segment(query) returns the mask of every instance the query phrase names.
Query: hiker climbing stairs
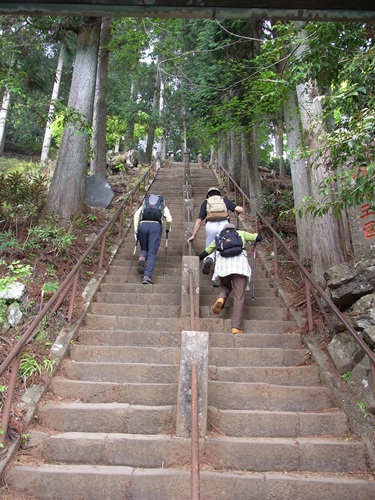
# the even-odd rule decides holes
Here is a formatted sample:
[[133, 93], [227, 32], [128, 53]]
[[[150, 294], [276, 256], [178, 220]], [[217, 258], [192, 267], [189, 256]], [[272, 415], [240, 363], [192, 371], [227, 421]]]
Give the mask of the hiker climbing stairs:
[[[19, 452], [7, 474], [7, 481], [15, 498], [22, 493], [37, 499], [85, 499], [183, 500], [191, 498], [191, 440], [175, 436], [177, 394], [180, 364], [181, 331], [190, 329], [190, 319], [180, 317], [182, 275], [182, 257], [186, 248], [184, 229], [183, 196], [184, 173], [182, 164], [173, 164], [160, 170], [150, 190], [163, 194], [173, 218], [172, 229], [165, 247], [165, 232], [157, 257], [153, 278], [154, 284], [144, 285], [137, 269], [132, 228], [128, 233], [115, 256], [66, 357], [56, 373], [28, 431], [30, 438], [28, 447]], [[235, 500], [283, 498], [312, 499], [369, 499], [375, 497], [375, 484], [368, 470], [365, 445], [350, 431], [345, 414], [339, 409], [329, 389], [321, 384], [318, 366], [304, 347], [301, 335], [288, 309], [272, 287], [259, 249], [255, 277], [255, 296], [248, 290], [245, 312], [244, 335], [231, 335], [230, 323], [232, 300], [228, 300], [218, 316], [211, 311], [218, 293], [211, 281], [212, 276], [199, 273], [199, 298], [200, 314], [196, 321], [197, 330], [209, 333], [208, 434], [200, 443], [200, 495], [202, 500]], [[193, 164], [190, 167], [195, 219], [208, 188], [219, 183], [213, 171]], [[205, 248], [203, 226], [192, 246], [196, 255]]]

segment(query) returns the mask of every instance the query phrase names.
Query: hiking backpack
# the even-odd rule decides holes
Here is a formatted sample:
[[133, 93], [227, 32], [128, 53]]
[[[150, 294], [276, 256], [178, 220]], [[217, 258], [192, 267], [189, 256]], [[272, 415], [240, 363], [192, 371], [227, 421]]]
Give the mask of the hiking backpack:
[[219, 221], [224, 220], [228, 218], [228, 213], [226, 205], [224, 200], [222, 196], [218, 195], [212, 195], [207, 200], [207, 215], [206, 219], [209, 221]]
[[231, 257], [236, 256], [241, 254], [243, 250], [243, 242], [241, 237], [237, 230], [233, 228], [228, 228], [222, 230], [216, 237], [216, 248], [220, 253], [221, 257]]
[[154, 221], [161, 222], [164, 208], [164, 200], [162, 195], [151, 194], [147, 194], [144, 200], [142, 210], [142, 220], [149, 221]]

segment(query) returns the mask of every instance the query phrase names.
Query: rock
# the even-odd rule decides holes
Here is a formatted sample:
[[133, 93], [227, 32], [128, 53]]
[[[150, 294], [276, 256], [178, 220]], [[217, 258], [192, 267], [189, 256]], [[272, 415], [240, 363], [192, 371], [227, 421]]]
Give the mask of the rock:
[[7, 319], [10, 325], [14, 327], [14, 326], [18, 325], [21, 321], [23, 316], [20, 306], [17, 302], [14, 302], [9, 305], [7, 313]]
[[11, 300], [20, 300], [25, 292], [26, 286], [22, 283], [15, 281], [9, 285], [5, 290], [0, 291], [0, 299]]
[[369, 358], [366, 356], [353, 368], [349, 383], [352, 390], [355, 391], [356, 397], [359, 401], [363, 402], [367, 411], [375, 415], [375, 399], [374, 395], [372, 391], [371, 378], [371, 373], [370, 362]]
[[338, 333], [327, 346], [327, 349], [340, 375], [352, 370], [357, 363], [366, 355], [360, 346], [356, 342], [349, 333]]
[[350, 309], [351, 315], [351, 322], [353, 325], [354, 329], [361, 331], [372, 326], [375, 326], [375, 294], [369, 294], [362, 297], [357, 301], [354, 304]]
[[364, 296], [375, 292], [375, 259], [363, 259], [365, 260], [352, 261], [334, 266], [326, 271], [324, 275], [329, 293], [333, 302], [342, 308], [346, 308], [351, 306], [360, 298]]
[[368, 344], [371, 349], [375, 351], [375, 326], [371, 326], [363, 330], [363, 340]]

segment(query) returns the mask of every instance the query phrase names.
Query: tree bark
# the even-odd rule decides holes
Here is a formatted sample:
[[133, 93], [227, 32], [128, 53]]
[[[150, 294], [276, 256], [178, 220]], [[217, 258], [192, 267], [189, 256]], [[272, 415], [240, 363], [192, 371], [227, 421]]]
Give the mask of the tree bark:
[[80, 28], [78, 34], [77, 49], [68, 104], [68, 107], [78, 113], [84, 123], [84, 127], [80, 129], [78, 121], [74, 120], [65, 127], [62, 139], [57, 163], [48, 195], [45, 211], [55, 212], [61, 219], [68, 219], [72, 216], [84, 213], [85, 209], [85, 194], [89, 147], [89, 136], [88, 127], [91, 123], [92, 117], [100, 34], [100, 20], [89, 18]]
[[9, 88], [4, 88], [3, 92], [3, 96], [2, 103], [0, 111], [0, 155], [2, 155], [4, 151], [6, 134], [6, 122], [9, 108], [10, 98], [10, 93], [8, 89]]
[[241, 176], [241, 138], [239, 132], [235, 128], [231, 128], [231, 145], [230, 152], [231, 150], [230, 161], [230, 174], [233, 178], [237, 184], [240, 184]]
[[259, 171], [258, 135], [258, 129], [257, 124], [253, 124], [251, 132], [243, 133], [241, 137], [242, 155], [242, 174], [241, 187], [248, 196], [257, 209], [259, 207], [259, 203], [261, 192], [261, 183]]
[[[303, 146], [303, 141], [299, 111], [296, 99], [296, 94], [292, 92], [285, 103], [284, 115], [288, 149], [293, 153], [289, 155], [293, 188], [294, 205], [297, 210], [303, 206], [303, 197], [311, 195], [310, 184], [310, 175], [306, 160], [301, 157]], [[312, 257], [312, 248], [311, 244], [312, 234], [312, 215], [305, 213], [302, 218], [296, 215], [296, 225], [298, 241], [299, 255], [300, 260], [311, 261]]]
[[51, 128], [54, 116], [55, 108], [55, 103], [58, 97], [62, 74], [63, 65], [64, 61], [64, 55], [65, 47], [63, 41], [60, 50], [56, 72], [55, 77], [51, 98], [51, 102], [49, 107], [48, 118], [43, 141], [41, 156], [41, 161], [42, 167], [46, 167], [47, 165], [49, 155], [51, 140]]
[[93, 118], [93, 138], [92, 143], [93, 155], [90, 164], [90, 174], [99, 174], [106, 178], [106, 129], [107, 107], [108, 74], [109, 62], [109, 54], [108, 45], [110, 40], [111, 24], [112, 19], [109, 17], [102, 18], [100, 37], [100, 45], [97, 70], [95, 96]]

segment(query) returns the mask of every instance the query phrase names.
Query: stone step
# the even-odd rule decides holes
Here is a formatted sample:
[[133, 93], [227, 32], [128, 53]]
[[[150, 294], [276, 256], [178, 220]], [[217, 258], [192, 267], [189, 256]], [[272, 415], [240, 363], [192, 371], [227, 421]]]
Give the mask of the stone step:
[[84, 322], [86, 330], [91, 328], [96, 329], [111, 330], [115, 329], [130, 330], [135, 330], [138, 328], [145, 329], [151, 332], [161, 332], [159, 331], [172, 332], [186, 330], [190, 329], [190, 318], [166, 318], [122, 317], [110, 316], [88, 313], [85, 318]]
[[[285, 307], [266, 307], [258, 306], [251, 302], [247, 300], [244, 307], [244, 317], [250, 319], [256, 319], [261, 320], [265, 318], [271, 318], [275, 321], [281, 321], [288, 320], [289, 316], [288, 309]], [[206, 318], [215, 317], [220, 317], [224, 319], [231, 317], [232, 311], [232, 305], [226, 303], [219, 315], [215, 315], [212, 311], [212, 306], [200, 306], [201, 315]]]
[[304, 412], [282, 411], [244, 410], [219, 410], [214, 407], [208, 407], [208, 426], [213, 433], [229, 436], [248, 437], [280, 437], [333, 436], [342, 437], [349, 432], [347, 419], [344, 413], [334, 409], [330, 412]]
[[[144, 285], [138, 281], [134, 283], [125, 283], [125, 279], [120, 283], [110, 283], [102, 282], [99, 289], [101, 292], [116, 293], [123, 294], [121, 293], [136, 294], [150, 294], [161, 295], [165, 293], [172, 294], [180, 296], [181, 292], [181, 283], [170, 283], [169, 285], [166, 283], [160, 284], [162, 283], [158, 282], [151, 286], [149, 285]], [[136, 278], [141, 278], [139, 274]]]
[[[202, 467], [207, 466], [217, 469], [260, 472], [267, 471], [279, 472], [286, 471], [339, 472], [357, 472], [366, 468], [365, 448], [361, 442], [344, 440], [336, 438], [263, 438], [215, 437], [206, 439], [200, 443], [201, 461]], [[102, 464], [146, 468], [167, 467], [189, 466], [191, 459], [191, 440], [165, 435], [145, 435], [133, 434], [69, 432], [46, 437], [43, 448], [45, 460], [49, 462], [76, 464]]]
[[[251, 300], [251, 294], [247, 292], [246, 296], [245, 303], [248, 307], [271, 307], [269, 308], [285, 307], [281, 299], [277, 297], [273, 296], [255, 296], [254, 301]], [[207, 307], [211, 310], [218, 296], [217, 287], [214, 291], [210, 289], [210, 293], [200, 293], [199, 301], [201, 307]], [[225, 303], [225, 309], [229, 308], [233, 306], [233, 298], [231, 294], [227, 299]]]
[[[85, 318], [84, 323], [84, 328], [89, 329], [118, 330], [133, 331], [139, 328], [147, 330], [151, 332], [158, 332], [163, 331], [168, 332], [183, 331], [190, 330], [190, 318], [147, 318], [114, 316], [110, 316], [88, 313]], [[294, 321], [250, 320], [244, 320], [244, 329], [246, 334], [257, 333], [287, 333], [292, 332], [296, 329], [296, 325]], [[196, 328], [198, 331], [219, 332], [231, 331], [230, 323], [230, 319], [208, 318], [196, 318]]]
[[147, 303], [147, 296], [140, 304], [114, 304], [93, 302], [90, 307], [91, 313], [103, 316], [127, 317], [131, 315], [141, 318], [154, 318], [158, 317], [165, 318], [178, 318], [180, 315], [180, 305], [155, 305]]
[[[153, 332], [136, 330], [134, 331], [112, 330], [107, 331], [99, 330], [86, 330], [82, 328], [78, 331], [77, 342], [83, 345], [120, 345], [158, 347], [177, 347], [181, 345], [181, 332]], [[234, 335], [226, 333], [210, 333], [210, 347], [266, 347], [285, 348], [292, 349], [301, 347], [301, 335], [296, 333], [284, 334], [273, 333], [269, 334]]]
[[318, 386], [314, 387], [298, 386], [275, 385], [263, 383], [226, 382], [212, 381], [208, 381], [208, 405], [213, 406], [225, 410], [235, 409], [240, 410], [294, 411], [320, 411], [335, 408], [335, 404], [332, 400], [330, 392], [326, 387]]
[[57, 402], [44, 404], [38, 409], [38, 426], [47, 427], [51, 430], [62, 432], [93, 432], [143, 434], [169, 434], [174, 432], [175, 424], [175, 406], [155, 406], [133, 405], [122, 403], [82, 403], [78, 402], [62, 403]]
[[54, 394], [60, 398], [70, 400], [73, 394], [75, 400], [92, 403], [110, 403], [115, 402], [136, 405], [148, 405], [155, 406], [176, 405], [178, 388], [177, 383], [126, 383], [102, 382], [71, 380], [58, 377], [54, 377], [51, 383], [51, 387]]
[[82, 345], [77, 344], [71, 347], [70, 358], [73, 362], [80, 362], [84, 361], [88, 362], [107, 363], [142, 363], [146, 365], [151, 364], [162, 364], [164, 365], [173, 364], [180, 365], [180, 349], [177, 347], [164, 347], [160, 348], [141, 346], [110, 346], [106, 345], [102, 346]]
[[76, 361], [66, 360], [63, 366], [66, 376], [71, 379], [86, 381], [103, 382], [114, 382], [122, 384], [129, 383], [138, 383], [142, 384], [153, 383], [177, 383], [179, 372], [179, 365], [167, 364], [157, 363], [159, 364], [139, 363], [102, 362]]
[[303, 349], [293, 349], [271, 348], [210, 348], [210, 363], [219, 367], [226, 366], [226, 367], [263, 366], [294, 366], [308, 363], [311, 360], [309, 354]]
[[[131, 293], [101, 292], [96, 292], [94, 299], [95, 303], [107, 305], [108, 304], [140, 304], [144, 303], [150, 305], [165, 305], [169, 304], [174, 305], [180, 305], [181, 301], [181, 295], [176, 293], [147, 293], [147, 295], [141, 292]], [[143, 289], [148, 288], [144, 286]]]
[[[179, 284], [181, 288], [182, 281], [181, 276], [181, 268], [171, 268], [167, 270], [166, 274], [164, 274], [164, 268], [161, 263], [158, 267], [156, 264], [153, 274], [153, 278], [157, 278], [158, 284], [162, 284], [168, 287], [171, 282], [175, 284]], [[103, 283], [124, 284], [128, 276], [129, 272], [124, 268], [122, 272], [118, 272], [117, 274], [110, 274], [106, 273], [103, 279]], [[136, 265], [134, 265], [131, 271], [129, 278], [138, 280], [142, 280], [142, 276], [137, 273]], [[144, 289], [146, 286], [149, 287], [153, 285], [144, 285]]]
[[[89, 465], [70, 465], [68, 469], [65, 465], [52, 464], [33, 464], [31, 465], [17, 465], [9, 472], [8, 483], [18, 492], [27, 491], [39, 498], [62, 500], [76, 500], [82, 498], [93, 500], [117, 500], [130, 497], [135, 500], [191, 500], [191, 471], [180, 467], [175, 469], [169, 468], [145, 469], [119, 466]], [[268, 498], [316, 500], [317, 498], [333, 500], [366, 500], [375, 497], [375, 483], [352, 475], [333, 474], [321, 476], [312, 473], [306, 474], [294, 472], [290, 474], [286, 471], [279, 473], [264, 473], [242, 472], [200, 470], [200, 493], [202, 500], [215, 499], [248, 499], [251, 491], [251, 500], [263, 500]]]
[[257, 366], [245, 367], [219, 367], [211, 365], [209, 371], [209, 380], [220, 382], [224, 382], [265, 383], [274, 385], [297, 386], [314, 386], [319, 384], [320, 380], [319, 370], [317, 365], [312, 365], [285, 367], [261, 367]]

